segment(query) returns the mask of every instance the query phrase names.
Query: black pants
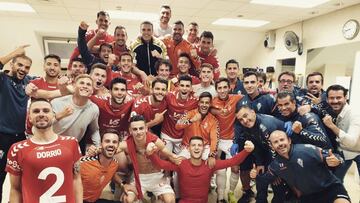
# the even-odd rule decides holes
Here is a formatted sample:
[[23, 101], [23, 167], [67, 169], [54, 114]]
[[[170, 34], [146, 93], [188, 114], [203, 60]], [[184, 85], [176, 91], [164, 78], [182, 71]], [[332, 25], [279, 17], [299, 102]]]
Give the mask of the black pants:
[[6, 175], [5, 169], [7, 161], [7, 155], [8, 151], [12, 144], [26, 139], [25, 135], [24, 133], [18, 134], [9, 134], [1, 133], [0, 131], [0, 184], [1, 182], [0, 189], [0, 203], [2, 200], [2, 188]]

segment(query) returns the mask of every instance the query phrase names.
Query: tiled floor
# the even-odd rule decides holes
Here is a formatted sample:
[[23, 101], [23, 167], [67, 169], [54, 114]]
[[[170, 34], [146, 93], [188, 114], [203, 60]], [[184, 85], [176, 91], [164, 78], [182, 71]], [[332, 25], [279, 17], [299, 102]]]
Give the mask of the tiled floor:
[[[358, 175], [353, 173], [355, 170], [355, 165], [353, 164], [350, 170], [351, 172], [346, 175], [345, 180], [345, 186], [352, 200], [352, 203], [360, 203], [360, 184]], [[2, 203], [7, 203], [9, 198], [10, 185], [9, 180], [10, 179], [6, 178], [3, 188], [4, 193]], [[213, 192], [209, 194], [209, 203], [216, 203], [216, 194], [217, 193]], [[240, 199], [241, 193], [241, 186], [239, 183], [235, 191], [235, 196]], [[103, 195], [103, 197], [108, 198], [112, 196], [112, 195], [109, 190], [109, 186], [104, 190]], [[271, 198], [271, 196], [269, 196], [269, 201]], [[256, 201], [254, 200], [251, 202], [253, 203]]]

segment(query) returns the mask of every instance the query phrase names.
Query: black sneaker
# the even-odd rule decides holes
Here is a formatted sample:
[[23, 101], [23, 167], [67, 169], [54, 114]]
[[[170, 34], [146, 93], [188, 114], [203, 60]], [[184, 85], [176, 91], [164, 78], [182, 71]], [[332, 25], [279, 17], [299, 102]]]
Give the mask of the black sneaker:
[[222, 199], [220, 200], [218, 200], [217, 203], [227, 203], [226, 200]]
[[249, 203], [251, 199], [252, 198], [256, 195], [254, 193], [250, 188], [249, 190], [243, 191], [243, 195], [242, 196], [238, 201], [237, 203]]

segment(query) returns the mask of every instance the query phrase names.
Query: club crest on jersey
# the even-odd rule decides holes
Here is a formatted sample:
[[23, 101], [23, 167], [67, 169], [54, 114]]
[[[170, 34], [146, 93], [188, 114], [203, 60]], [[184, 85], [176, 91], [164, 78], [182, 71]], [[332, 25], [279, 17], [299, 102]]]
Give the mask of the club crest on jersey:
[[303, 160], [299, 158], [298, 157], [297, 162], [303, 169]]
[[261, 109], [262, 105], [261, 103], [257, 103], [257, 110], [259, 111]]

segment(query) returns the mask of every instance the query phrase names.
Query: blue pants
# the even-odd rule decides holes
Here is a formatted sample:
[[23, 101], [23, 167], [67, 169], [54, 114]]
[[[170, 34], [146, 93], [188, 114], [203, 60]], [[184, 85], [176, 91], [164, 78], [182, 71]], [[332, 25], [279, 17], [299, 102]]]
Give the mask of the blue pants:
[[337, 168], [336, 169], [334, 173], [339, 179], [343, 182], [345, 176], [353, 161], [355, 162], [357, 166], [358, 173], [360, 176], [360, 154], [353, 159], [349, 160], [345, 160], [345, 162]]

